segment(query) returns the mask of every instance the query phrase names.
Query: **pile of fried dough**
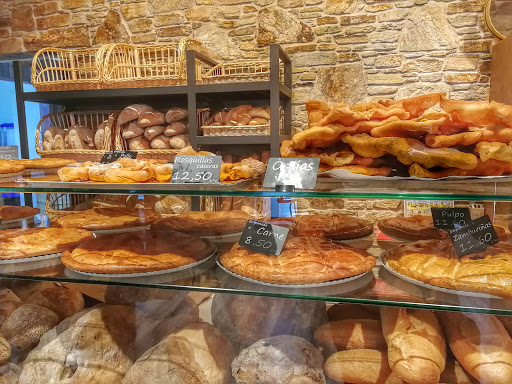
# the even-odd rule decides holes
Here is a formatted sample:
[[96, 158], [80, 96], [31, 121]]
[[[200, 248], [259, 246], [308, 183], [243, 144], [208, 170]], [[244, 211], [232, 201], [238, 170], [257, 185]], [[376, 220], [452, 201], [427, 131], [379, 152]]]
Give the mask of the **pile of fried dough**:
[[450, 100], [441, 92], [398, 101], [388, 101], [351, 105], [340, 103], [331, 106], [321, 101], [309, 101], [306, 105], [310, 128], [293, 136], [291, 140], [283, 141], [281, 148], [281, 157], [317, 157], [321, 159], [320, 172], [336, 169], [345, 169], [354, 173], [372, 176], [410, 176], [426, 178], [440, 178], [452, 176], [495, 176], [512, 174], [512, 107], [495, 102]]

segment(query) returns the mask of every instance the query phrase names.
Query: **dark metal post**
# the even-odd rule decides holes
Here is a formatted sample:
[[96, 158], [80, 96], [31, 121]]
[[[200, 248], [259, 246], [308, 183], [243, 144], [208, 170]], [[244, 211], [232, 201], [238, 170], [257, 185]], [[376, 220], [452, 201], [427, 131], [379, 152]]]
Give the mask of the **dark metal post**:
[[195, 51], [191, 50], [187, 50], [186, 53], [187, 89], [188, 108], [189, 114], [189, 126], [190, 144], [196, 151], [198, 148], [197, 138], [199, 129], [197, 121], [197, 110], [196, 87], [196, 79], [195, 64], [196, 56]]

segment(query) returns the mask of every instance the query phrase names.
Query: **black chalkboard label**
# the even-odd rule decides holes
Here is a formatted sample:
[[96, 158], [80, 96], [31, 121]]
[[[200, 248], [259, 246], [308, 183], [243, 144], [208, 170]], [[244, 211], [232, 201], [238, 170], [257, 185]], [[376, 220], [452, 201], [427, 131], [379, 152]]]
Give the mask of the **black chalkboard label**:
[[460, 257], [470, 254], [482, 252], [488, 247], [499, 242], [499, 239], [495, 230], [488, 216], [486, 215], [471, 222], [468, 226], [451, 230], [449, 231], [450, 237], [455, 249], [457, 256]]
[[254, 251], [270, 255], [278, 256], [281, 252], [289, 231], [289, 229], [287, 228], [267, 223], [254, 220], [248, 220], [241, 237], [238, 243], [239, 244]]
[[464, 227], [468, 225], [472, 222], [471, 216], [469, 208], [438, 208], [432, 207], [431, 211], [433, 219], [434, 227], [441, 229], [452, 229]]
[[0, 146], [0, 159], [4, 159], [6, 160], [13, 159], [17, 159], [19, 158], [18, 153], [18, 146]]
[[173, 183], [217, 183], [219, 182], [222, 160], [222, 156], [175, 156], [171, 181]]
[[317, 176], [320, 162], [320, 158], [270, 158], [268, 163], [264, 180], [263, 186], [267, 188], [275, 188], [276, 185], [289, 185], [293, 186], [297, 189], [314, 189], [316, 185]]
[[111, 152], [106, 152], [103, 156], [100, 162], [103, 164], [111, 163], [121, 158], [137, 159], [137, 151], [125, 150], [116, 150]]

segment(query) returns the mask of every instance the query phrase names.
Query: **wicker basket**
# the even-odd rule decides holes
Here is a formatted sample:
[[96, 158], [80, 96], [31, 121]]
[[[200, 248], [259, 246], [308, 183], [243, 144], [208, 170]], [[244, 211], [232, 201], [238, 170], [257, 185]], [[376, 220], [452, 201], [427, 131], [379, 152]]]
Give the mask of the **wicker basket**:
[[[42, 157], [49, 157], [68, 158], [80, 161], [100, 161], [105, 152], [113, 150], [113, 141], [112, 132], [115, 132], [116, 122], [118, 113], [106, 112], [59, 112], [46, 115], [40, 121], [36, 130], [36, 152]], [[46, 129], [53, 126], [57, 126], [64, 129], [68, 129], [74, 125], [81, 125], [92, 129], [94, 134], [103, 121], [107, 121], [104, 131], [104, 142], [102, 150], [92, 149], [74, 149], [52, 150], [43, 150], [43, 134]]]
[[[242, 61], [224, 62], [215, 66], [202, 75], [202, 79], [203, 83], [215, 83], [238, 82], [267, 81], [270, 80], [270, 61], [260, 60], [245, 61], [241, 60]], [[281, 73], [284, 69], [280, 67]]]
[[109, 47], [108, 45], [101, 48], [95, 48], [75, 50], [52, 48], [44, 48], [37, 52], [32, 61], [32, 72], [31, 77], [32, 83], [37, 91], [59, 91], [89, 89], [96, 89], [100, 87], [101, 75], [101, 68], [104, 52]]
[[[270, 123], [261, 125], [221, 126], [205, 125], [210, 117], [210, 109], [201, 110], [201, 117], [198, 118], [203, 136], [266, 136], [270, 135]], [[283, 132], [284, 126], [284, 112], [282, 108], [280, 110], [280, 132]], [[225, 113], [229, 111], [229, 109], [225, 109]]]
[[110, 88], [125, 88], [167, 86], [186, 84], [186, 50], [201, 44], [195, 39], [183, 39], [178, 43], [166, 43], [150, 45], [113, 44], [107, 48], [102, 68], [103, 87]]
[[[66, 215], [79, 213], [83, 210], [92, 208], [92, 202], [96, 195], [92, 194], [70, 194], [52, 193], [46, 195], [45, 212], [50, 221], [54, 220]], [[75, 210], [78, 207], [82, 209]]]

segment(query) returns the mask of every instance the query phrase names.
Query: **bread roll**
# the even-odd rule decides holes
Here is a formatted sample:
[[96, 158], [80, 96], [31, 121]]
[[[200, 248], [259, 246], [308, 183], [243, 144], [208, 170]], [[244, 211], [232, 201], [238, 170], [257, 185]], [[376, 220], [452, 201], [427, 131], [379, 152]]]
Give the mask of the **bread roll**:
[[58, 170], [57, 173], [61, 181], [89, 181], [89, 171], [87, 167], [63, 167]]
[[151, 141], [152, 140], [159, 135], [163, 134], [165, 127], [163, 126], [153, 126], [151, 127], [147, 127], [144, 131], [144, 135], [147, 139]]
[[387, 353], [375, 350], [362, 349], [358, 350], [351, 350], [338, 352], [330, 356], [325, 363], [324, 368], [326, 375], [333, 380], [341, 383], [366, 384], [406, 384], [389, 368]]
[[169, 124], [179, 121], [188, 119], [188, 112], [185, 108], [173, 107], [175, 108], [170, 108], [166, 114], [165, 117], [166, 122]]
[[144, 129], [138, 126], [137, 122], [130, 122], [127, 126], [123, 128], [122, 137], [125, 139], [130, 139], [142, 136], [144, 133]]
[[47, 129], [43, 134], [43, 150], [49, 151], [50, 150], [64, 150], [64, 139], [67, 135], [68, 132], [60, 127], [55, 126]]
[[165, 123], [165, 116], [162, 112], [156, 111], [146, 111], [139, 116], [138, 121], [138, 125], [141, 127], [159, 126]]
[[171, 148], [170, 143], [171, 138], [163, 135], [160, 135], [156, 137], [151, 141], [151, 147], [155, 149], [169, 149]]
[[186, 133], [188, 132], [188, 123], [179, 121], [175, 122], [168, 125], [163, 133], [167, 136], [174, 136]]
[[446, 353], [446, 346], [443, 334], [439, 322], [432, 311], [390, 307], [380, 307], [383, 333], [388, 346], [388, 355], [390, 368], [403, 380], [410, 384], [437, 384], [445, 367]]
[[268, 121], [270, 120], [270, 115], [267, 110], [266, 110], [262, 108], [254, 108], [246, 112], [252, 118], [262, 118]]
[[189, 139], [189, 135], [187, 134], [182, 134], [184, 135], [180, 135], [174, 136], [170, 139], [169, 144], [171, 148], [176, 149], [182, 149], [190, 145]]
[[121, 168], [109, 168], [105, 173], [105, 181], [109, 183], [127, 183], [144, 182], [149, 180], [153, 177], [152, 173], [145, 169], [139, 170], [133, 170]]
[[233, 108], [226, 114], [224, 123], [228, 126], [230, 121], [234, 121], [235, 122], [234, 126], [238, 123], [234, 120], [238, 115], [239, 114], [248, 111], [252, 109], [252, 105], [241, 105], [234, 108]]
[[325, 347], [326, 349], [334, 351], [354, 349], [364, 349], [385, 350], [387, 346], [382, 331], [382, 326], [380, 320], [366, 319], [358, 320], [341, 320], [328, 323], [323, 325], [316, 329], [314, 337], [316, 343]]
[[208, 323], [197, 323], [188, 326], [166, 337], [158, 344], [146, 352], [127, 372], [121, 384], [142, 384], [146, 383], [157, 384], [179, 383], [210, 384], [227, 384], [230, 378], [229, 366], [234, 355], [232, 347], [222, 334]]
[[327, 383], [322, 369], [323, 358], [321, 352], [314, 347], [311, 343], [304, 339], [296, 336], [282, 335], [260, 340], [241, 352], [232, 362], [232, 374], [238, 384], [287, 383], [322, 384]]
[[96, 149], [101, 150], [105, 149], [105, 145], [104, 141], [105, 137], [105, 128], [107, 124], [106, 120], [99, 125], [94, 137], [94, 142]]
[[219, 295], [215, 294], [213, 299], [211, 309], [213, 325], [220, 329], [235, 345], [247, 346], [263, 338], [276, 335], [296, 335], [311, 340], [315, 329], [326, 320], [325, 303], [321, 301], [300, 300], [265, 297], [236, 295]]
[[137, 138], [130, 139], [129, 142], [129, 149], [132, 150], [137, 150], [135, 151], [141, 150], [150, 149], [151, 147], [150, 141], [148, 140], [144, 137], [135, 137]]
[[504, 327], [495, 316], [489, 315], [440, 311], [437, 315], [441, 321], [451, 349], [453, 353], [461, 365], [465, 369], [482, 384], [510, 384], [512, 380], [512, 341]]
[[158, 165], [154, 167], [155, 171], [155, 176], [158, 182], [165, 182], [170, 180], [172, 176], [173, 168], [173, 164], [161, 164], [163, 165]]
[[15, 295], [22, 301], [26, 301], [35, 293], [40, 291], [44, 289], [53, 287], [56, 283], [48, 281], [37, 281], [17, 280], [13, 280], [9, 285], [10, 288]]
[[446, 366], [444, 370], [441, 375], [440, 382], [444, 384], [478, 384], [477, 380], [474, 379], [467, 371], [463, 369], [459, 362], [452, 356], [449, 356], [446, 361]]
[[71, 149], [95, 149], [94, 142], [94, 137], [93, 133], [91, 129], [83, 126], [74, 126], [70, 127], [68, 135]]
[[119, 115], [117, 120], [118, 124], [122, 125], [134, 120], [137, 120], [142, 113], [153, 110], [153, 108], [147, 105], [141, 104], [133, 104], [123, 109]]
[[47, 141], [51, 147], [53, 144], [54, 139], [56, 135], [60, 135], [63, 136], [65, 130], [62, 128], [57, 126], [53, 126], [48, 128], [43, 132], [43, 143]]

